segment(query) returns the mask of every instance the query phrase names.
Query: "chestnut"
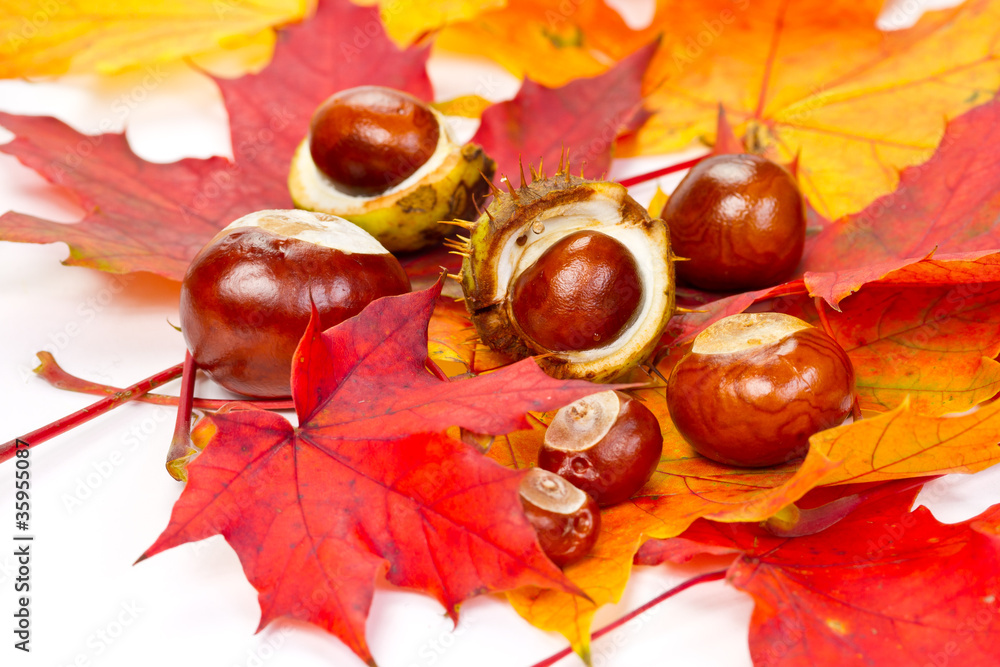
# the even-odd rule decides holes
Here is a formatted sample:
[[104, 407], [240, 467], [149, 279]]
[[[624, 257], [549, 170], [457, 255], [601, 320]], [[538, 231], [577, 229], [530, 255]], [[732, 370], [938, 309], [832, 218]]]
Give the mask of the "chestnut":
[[559, 475], [591, 496], [601, 506], [613, 505], [628, 499], [650, 479], [661, 458], [663, 440], [659, 423], [651, 411], [638, 400], [616, 391], [606, 391], [582, 398], [558, 410], [547, 430], [538, 458], [538, 466]]
[[691, 169], [670, 197], [663, 212], [663, 217], [669, 228], [673, 253], [688, 260], [676, 265], [677, 279], [695, 287], [712, 290], [747, 290], [777, 285], [792, 276], [802, 258], [806, 228], [804, 202], [794, 178], [786, 169], [765, 158], [750, 154], [727, 154], [706, 158]]
[[779, 313], [737, 314], [712, 324], [696, 337], [690, 351], [673, 368], [667, 385], [667, 404], [676, 429], [701, 455], [723, 464], [759, 468], [783, 463], [805, 455], [811, 434], [841, 424], [851, 412], [854, 396], [855, 375], [848, 355], [830, 335], [797, 318]]
[[438, 146], [440, 131], [438, 119], [427, 105], [415, 97], [397, 90], [375, 86], [363, 86], [342, 91], [330, 97], [316, 109], [311, 120], [309, 136], [309, 150], [316, 168], [339, 190], [349, 195], [376, 196], [404, 181], [429, 159]]
[[197, 365], [222, 386], [234, 392], [257, 397], [289, 396], [292, 357], [311, 316], [312, 303], [318, 308], [321, 326], [326, 329], [360, 312], [369, 303], [377, 298], [409, 292], [409, 279], [397, 260], [366, 232], [340, 217], [297, 210], [264, 210], [244, 216], [220, 231], [193, 259], [183, 280], [180, 301], [180, 321], [184, 339]]
[[617, 338], [638, 314], [642, 300], [642, 280], [633, 254], [619, 241], [601, 232], [582, 230], [566, 235], [543, 251], [537, 259], [514, 280], [511, 290], [511, 309], [514, 321], [524, 335], [541, 347], [553, 351], [588, 350], [606, 345]]
[[537, 468], [532, 468], [525, 475], [520, 485], [519, 496], [526, 516], [536, 531], [540, 547], [557, 566], [563, 567], [579, 560], [590, 552], [599, 537], [601, 518], [599, 509], [593, 498], [557, 475]]

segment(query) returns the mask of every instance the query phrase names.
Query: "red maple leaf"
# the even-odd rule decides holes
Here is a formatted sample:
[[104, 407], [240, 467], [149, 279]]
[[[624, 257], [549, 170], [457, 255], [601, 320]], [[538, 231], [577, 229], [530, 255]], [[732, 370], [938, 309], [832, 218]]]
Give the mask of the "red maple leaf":
[[166, 164], [148, 163], [134, 154], [122, 134], [83, 135], [54, 118], [22, 116], [0, 113], [0, 123], [15, 134], [15, 140], [0, 147], [53, 183], [70, 188], [88, 214], [76, 225], [66, 225], [14, 212], [0, 216], [0, 239], [36, 243], [65, 241], [72, 251], [66, 263], [119, 273], [147, 271], [180, 281], [192, 256], [221, 228], [238, 217], [255, 210], [293, 207], [285, 182], [294, 148], [306, 133], [310, 116], [321, 101], [338, 90], [364, 84], [389, 85], [429, 99], [432, 90], [426, 72], [427, 48], [398, 50], [383, 32], [376, 7], [358, 7], [345, 0], [320, 2], [312, 20], [280, 32], [272, 63], [259, 74], [232, 80], [217, 80], [229, 113], [234, 158], [186, 159]]
[[[1000, 98], [964, 113], [950, 123], [934, 155], [925, 163], [902, 170], [897, 190], [876, 200], [862, 211], [831, 223], [810, 241], [802, 266], [803, 271], [825, 273], [870, 266], [869, 279], [878, 277], [933, 253], [959, 253], [1000, 248], [1000, 157], [995, 150], [983, 149], [1000, 141]], [[823, 295], [833, 303], [832, 294]]]
[[750, 650], [755, 665], [773, 667], [808, 665], [993, 665], [1000, 654], [1000, 530], [1000, 504], [971, 520], [951, 525], [938, 523], [925, 507], [909, 511], [919, 488], [906, 488], [862, 506], [846, 518], [814, 536], [777, 538], [756, 525], [715, 523], [700, 519], [678, 538], [646, 542], [635, 558], [638, 563], [682, 562], [700, 553], [739, 554], [728, 570], [728, 582], [753, 596], [756, 603], [750, 627]]
[[321, 334], [315, 316], [297, 350], [292, 376], [298, 428], [277, 414], [255, 409], [213, 415], [197, 428], [213, 434], [207, 447], [188, 467], [189, 482], [174, 508], [168, 527], [142, 558], [185, 543], [221, 533], [239, 555], [248, 579], [259, 592], [263, 626], [281, 615], [307, 620], [335, 633], [363, 659], [371, 660], [363, 632], [377, 575], [384, 571], [389, 582], [433, 594], [454, 618], [457, 605], [472, 595], [529, 585], [578, 591], [543, 554], [522, 511], [516, 490], [522, 473], [502, 467], [470, 447], [440, 434], [454, 424], [479, 433], [503, 433], [528, 427], [524, 412], [549, 410], [605, 388], [585, 381], [558, 381], [547, 376], [529, 359], [492, 373], [460, 381], [439, 380], [427, 370], [427, 327], [441, 284], [431, 289], [376, 301], [356, 317]]
[[[0, 239], [39, 243], [63, 241], [70, 245], [69, 263], [114, 272], [149, 271], [179, 281], [192, 257], [218, 230], [236, 218], [255, 210], [292, 207], [286, 184], [288, 168], [295, 147], [307, 133], [309, 119], [320, 102], [337, 91], [360, 85], [386, 85], [430, 100], [432, 92], [426, 69], [429, 47], [399, 50], [386, 35], [376, 7], [359, 7], [345, 0], [320, 1], [315, 16], [305, 23], [280, 31], [272, 62], [261, 73], [231, 80], [216, 79], [229, 115], [234, 158], [187, 159], [167, 164], [148, 163], [134, 154], [122, 134], [86, 136], [52, 118], [0, 114], [0, 122], [15, 134], [15, 140], [0, 147], [56, 184], [70, 188], [88, 214], [77, 225], [64, 225], [14, 211], [0, 216]], [[487, 109], [476, 140], [513, 176], [521, 156], [533, 164], [541, 158], [554, 167], [565, 147], [574, 172], [585, 166], [593, 176], [607, 170], [617, 135], [636, 128], [647, 116], [641, 111], [641, 79], [657, 45], [651, 43], [602, 75], [550, 90], [527, 80], [516, 98]]]
[[589, 178], [599, 177], [609, 169], [615, 141], [622, 134], [636, 129], [649, 117], [642, 109], [642, 78], [659, 44], [654, 42], [636, 51], [603, 74], [590, 78], [576, 80], [558, 88], [548, 88], [527, 78], [514, 99], [491, 106], [483, 113], [480, 127], [473, 139], [497, 162], [497, 173], [508, 176], [516, 184], [521, 164], [558, 166], [565, 151], [570, 172], [579, 173], [585, 169]]
[[[834, 222], [825, 221], [810, 209], [810, 228], [821, 227], [808, 238], [806, 250], [795, 279], [775, 287], [732, 295], [684, 289], [678, 291], [678, 304], [700, 311], [677, 316], [671, 322], [665, 339], [671, 344], [685, 343], [714, 321], [745, 310], [754, 303], [775, 297], [807, 294], [820, 297], [839, 311], [841, 300], [868, 284], [930, 257], [939, 260], [974, 260], [1000, 248], [1000, 155], [982, 148], [1000, 133], [1000, 100], [995, 100], [963, 114], [950, 123], [935, 155], [926, 163], [903, 170], [897, 190], [873, 202], [865, 210]], [[725, 138], [732, 134], [727, 122], [720, 115], [720, 135]], [[725, 139], [729, 150], [735, 148], [731, 139]], [[989, 279], [977, 276], [976, 283]]]

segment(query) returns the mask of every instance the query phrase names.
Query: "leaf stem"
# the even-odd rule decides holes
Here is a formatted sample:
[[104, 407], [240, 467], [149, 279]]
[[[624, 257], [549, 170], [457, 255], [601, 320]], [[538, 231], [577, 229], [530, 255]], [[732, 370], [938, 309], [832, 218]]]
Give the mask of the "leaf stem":
[[792, 504], [763, 523], [764, 528], [777, 537], [799, 537], [816, 534], [839, 522], [861, 505], [875, 501], [889, 495], [923, 485], [941, 476], [929, 476], [883, 482], [858, 493], [845, 496], [813, 508], [801, 509]]
[[182, 374], [182, 381], [178, 401], [178, 407], [174, 430], [170, 447], [167, 454], [166, 467], [171, 476], [180, 481], [186, 481], [186, 473], [184, 463], [196, 452], [191, 437], [191, 426], [193, 397], [197, 366], [190, 352], [186, 350]]
[[[723, 579], [729, 571], [724, 569], [701, 574], [685, 581], [673, 588], [668, 590], [646, 603], [592, 634], [592, 639], [597, 639], [630, 621], [655, 606], [689, 588], [702, 583]], [[572, 652], [572, 648], [568, 647], [531, 667], [549, 667], [568, 655]]]
[[836, 338], [826, 313], [826, 301], [821, 297], [814, 297], [814, 302], [821, 325], [825, 333], [835, 340]]
[[[64, 390], [100, 396], [110, 396], [123, 391], [123, 389], [90, 381], [71, 374], [61, 367], [50, 352], [40, 351], [36, 353], [41, 362], [34, 372], [54, 387]], [[294, 410], [294, 403], [289, 399], [260, 399], [252, 402], [257, 407], [270, 410]], [[144, 402], [167, 406], [179, 406], [179, 397], [153, 393], [149, 393], [135, 399]], [[234, 401], [232, 399], [210, 399], [193, 397], [192, 407], [204, 410], [217, 410]]]
[[0, 446], [0, 463], [15, 457], [18, 441], [28, 443], [28, 447], [33, 447], [130, 401], [138, 399], [153, 389], [181, 376], [184, 364], [177, 364], [128, 387], [89, 406], [6, 443]]
[[[814, 302], [822, 328], [831, 338], [837, 341], [836, 336], [829, 321], [826, 311], [826, 301], [821, 297], [814, 297]], [[852, 416], [855, 421], [860, 421], [863, 417], [861, 411], [857, 393], [855, 392], [854, 398], [852, 404]]]
[[625, 187], [629, 187], [659, 178], [659, 177], [687, 169], [691, 168], [709, 155], [705, 155], [646, 173], [619, 180], [619, 184]]

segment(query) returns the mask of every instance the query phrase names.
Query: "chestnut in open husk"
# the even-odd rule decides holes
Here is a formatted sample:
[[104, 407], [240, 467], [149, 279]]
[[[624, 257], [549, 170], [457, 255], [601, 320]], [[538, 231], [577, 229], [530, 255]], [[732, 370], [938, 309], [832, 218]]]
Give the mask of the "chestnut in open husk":
[[363, 86], [338, 92], [326, 100], [314, 113], [309, 132], [298, 147], [292, 161], [287, 184], [296, 207], [340, 216], [361, 226], [392, 252], [414, 251], [438, 242], [453, 229], [440, 221], [475, 216], [477, 202], [485, 197], [496, 166], [477, 144], [459, 144], [444, 117], [429, 105], [406, 93], [385, 87]]
[[544, 371], [555, 377], [602, 381], [621, 377], [650, 356], [674, 309], [673, 260], [664, 221], [653, 218], [618, 184], [574, 177], [562, 169], [550, 178], [540, 177], [504, 192], [496, 191], [494, 200], [475, 223], [470, 223], [471, 236], [453, 247], [464, 256], [460, 279], [470, 317], [484, 343], [493, 349], [517, 359], [534, 355]]

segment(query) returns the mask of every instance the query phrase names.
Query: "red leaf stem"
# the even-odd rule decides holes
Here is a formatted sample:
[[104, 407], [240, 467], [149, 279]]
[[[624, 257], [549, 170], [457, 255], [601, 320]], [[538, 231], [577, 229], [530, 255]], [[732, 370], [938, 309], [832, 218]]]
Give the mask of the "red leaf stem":
[[28, 447], [33, 447], [130, 401], [135, 400], [155, 388], [180, 377], [182, 373], [183, 364], [178, 364], [159, 372], [89, 406], [6, 443], [0, 446], [0, 463], [15, 456], [19, 441], [28, 443]]
[[190, 352], [186, 350], [182, 374], [182, 381], [178, 399], [178, 407], [174, 430], [170, 447], [167, 456], [167, 470], [177, 481], [185, 481], [185, 477], [182, 467], [178, 469], [177, 462], [190, 456], [195, 450], [191, 437], [192, 408], [194, 388], [197, 371], [197, 365]]
[[[33, 371], [40, 377], [58, 389], [101, 396], [110, 396], [123, 391], [123, 389], [83, 379], [68, 372], [60, 366], [52, 355], [46, 351], [40, 351], [36, 353], [42, 363]], [[247, 402], [257, 408], [271, 410], [293, 410], [294, 405], [291, 399], [261, 399]], [[212, 399], [193, 397], [191, 406], [198, 409], [216, 411], [234, 402], [233, 399]], [[149, 393], [134, 399], [144, 402], [167, 406], [179, 406], [179, 397], [161, 394]]]
[[[719, 570], [706, 573], [693, 577], [670, 589], [592, 634], [592, 639], [597, 639], [630, 621], [653, 607], [695, 585], [707, 582], [723, 579], [727, 575], [727, 570]], [[531, 667], [549, 667], [568, 655], [573, 651], [570, 646], [534, 665]]]
[[705, 155], [652, 171], [647, 173], [634, 176], [619, 180], [619, 184], [623, 186], [628, 187], [646, 182], [660, 177], [666, 175], [691, 168], [710, 155]]

